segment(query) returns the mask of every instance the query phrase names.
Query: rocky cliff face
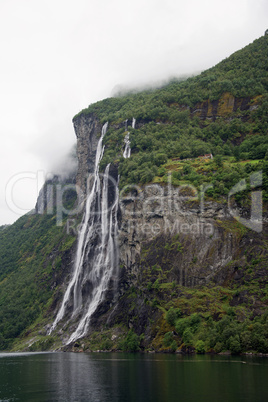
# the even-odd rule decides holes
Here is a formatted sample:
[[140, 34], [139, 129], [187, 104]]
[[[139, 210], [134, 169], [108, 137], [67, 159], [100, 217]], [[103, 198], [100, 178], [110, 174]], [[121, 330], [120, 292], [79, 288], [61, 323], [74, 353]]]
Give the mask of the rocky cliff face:
[[220, 117], [226, 119], [230, 118], [234, 112], [236, 113], [236, 117], [241, 118], [242, 121], [246, 121], [249, 117], [242, 113], [242, 112], [254, 110], [258, 108], [258, 97], [252, 98], [248, 97], [240, 98], [235, 97], [230, 93], [226, 92], [217, 100], [213, 101], [207, 100], [203, 102], [196, 104], [194, 107], [190, 108], [191, 117], [197, 117], [201, 120], [209, 120], [216, 121], [216, 119]]
[[[156, 184], [144, 186], [140, 188], [134, 186], [127, 195], [121, 195], [120, 212], [121, 216], [119, 231], [120, 265], [124, 267], [129, 277], [140, 268], [143, 248], [149, 244], [157, 243], [172, 255], [176, 247], [177, 258], [174, 269], [179, 283], [187, 286], [206, 283], [219, 268], [227, 264], [233, 257], [236, 252], [237, 240], [231, 232], [226, 233], [221, 222], [226, 220], [236, 224], [228, 212], [227, 207], [216, 202], [210, 202], [198, 201], [198, 197], [192, 194], [180, 194], [179, 190], [170, 185], [162, 186]], [[101, 129], [101, 125], [91, 116], [81, 115], [74, 121], [74, 125], [78, 143], [77, 149], [78, 161], [77, 185], [86, 190], [86, 181], [89, 173], [92, 173], [95, 159], [96, 146]], [[177, 247], [168, 244], [175, 235], [178, 242]], [[111, 170], [116, 177], [116, 166]], [[192, 260], [198, 262], [193, 264]]]
[[99, 121], [95, 119], [93, 115], [82, 115], [84, 114], [78, 116], [73, 120], [74, 128], [77, 139], [77, 147], [78, 165], [77, 178], [76, 183], [85, 195], [86, 194], [87, 186], [87, 180], [90, 173], [93, 173], [94, 169], [95, 160], [95, 156], [98, 143], [98, 138], [101, 132], [101, 125]]
[[197, 200], [190, 201], [179, 195], [176, 188], [161, 187], [156, 185], [147, 186], [134, 198], [127, 198], [121, 201], [122, 221], [119, 235], [121, 264], [124, 268], [129, 282], [135, 285], [136, 278], [145, 267], [157, 265], [169, 272], [167, 278], [169, 282], [176, 281], [179, 285], [187, 286], [204, 285], [223, 267], [232, 260], [237, 251], [237, 238], [231, 233], [226, 233], [221, 224], [222, 220], [229, 220], [233, 222], [225, 207], [214, 202], [208, 202], [202, 207]]
[[[143, 300], [150, 299], [150, 287], [162, 286], [167, 288], [178, 285], [189, 288], [194, 288], [212, 284], [221, 285], [236, 275], [237, 267], [243, 267], [246, 263], [245, 250], [258, 244], [260, 235], [249, 231], [237, 222], [230, 214], [226, 205], [215, 202], [201, 200], [189, 191], [181, 195], [178, 189], [168, 184], [164, 186], [156, 185], [149, 185], [139, 188], [135, 186], [125, 194], [121, 194], [119, 214], [119, 224], [118, 243], [119, 247], [118, 294], [116, 300], [111, 289], [107, 291], [106, 299], [99, 306], [92, 318], [92, 327], [123, 323], [141, 333], [148, 324], [150, 317], [158, 318], [159, 314]], [[80, 115], [74, 122], [78, 143], [77, 151], [79, 163], [77, 178], [77, 184], [86, 190], [87, 175], [92, 172], [94, 164], [97, 140], [101, 130], [100, 124], [91, 116]], [[130, 289], [138, 289], [139, 293], [135, 306], [129, 304], [129, 296]], [[117, 175], [117, 169], [114, 165], [111, 171], [115, 179]], [[148, 329], [148, 339], [152, 338], [152, 331]]]

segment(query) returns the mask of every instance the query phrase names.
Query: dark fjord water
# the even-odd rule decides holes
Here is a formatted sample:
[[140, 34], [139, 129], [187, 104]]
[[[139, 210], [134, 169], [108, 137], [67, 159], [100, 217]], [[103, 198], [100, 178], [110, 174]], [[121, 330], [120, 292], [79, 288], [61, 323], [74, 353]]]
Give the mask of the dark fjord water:
[[233, 402], [244, 401], [261, 402], [268, 401], [268, 359], [239, 357], [215, 356], [189, 356], [154, 354], [95, 353], [89, 354], [61, 353], [25, 354], [0, 353], [0, 401], [34, 401], [38, 402], [47, 401], [108, 402], [124, 401], [129, 402], [143, 401], [164, 402], [182, 401], [213, 402]]

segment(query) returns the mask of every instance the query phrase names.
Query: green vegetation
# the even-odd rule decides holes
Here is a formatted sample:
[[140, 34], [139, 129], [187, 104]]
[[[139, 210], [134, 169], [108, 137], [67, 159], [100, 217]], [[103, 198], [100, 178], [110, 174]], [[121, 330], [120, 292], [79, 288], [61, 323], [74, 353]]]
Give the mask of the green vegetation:
[[175, 325], [175, 321], [181, 316], [181, 312], [178, 308], [176, 309], [172, 307], [171, 307], [166, 314], [166, 319], [169, 324], [169, 325], [173, 326]]
[[127, 335], [126, 337], [119, 346], [119, 349], [126, 351], [135, 352], [139, 350], [140, 341], [140, 337], [131, 330], [130, 330]]
[[[264, 36], [198, 76], [190, 78], [185, 81], [173, 81], [161, 88], [104, 100], [96, 103], [83, 110], [80, 114], [93, 114], [102, 122], [109, 121], [109, 128], [104, 141], [106, 145], [105, 154], [101, 164], [102, 170], [108, 162], [119, 163], [120, 186], [136, 183], [167, 182], [168, 172], [172, 171], [172, 185], [178, 185], [189, 183], [197, 187], [208, 182], [213, 184], [213, 189], [209, 190], [208, 195], [215, 198], [226, 196], [230, 188], [242, 178], [248, 177], [249, 172], [264, 169], [262, 162], [256, 165], [254, 161], [262, 161], [268, 156], [268, 139], [267, 135], [268, 123], [268, 79], [267, 68], [268, 38]], [[128, 120], [132, 152], [130, 159], [123, 159], [122, 152], [126, 118]], [[215, 156], [215, 160], [199, 160], [198, 156], [211, 153]], [[133, 115], [137, 121], [137, 130], [130, 127]], [[265, 197], [268, 199], [267, 188]], [[183, 165], [179, 162], [184, 159]]]
[[32, 352], [37, 351], [44, 351], [51, 350], [49, 349], [53, 346], [55, 339], [51, 336], [44, 336], [42, 337], [41, 337], [30, 345], [28, 349]]
[[79, 114], [96, 114], [103, 123], [108, 120], [110, 122], [121, 121], [127, 119], [131, 120], [133, 116], [139, 120], [151, 121], [159, 119], [163, 121], [170, 121], [177, 123], [187, 124], [189, 116], [187, 110], [181, 111], [176, 108], [177, 105], [183, 105], [193, 107], [198, 103], [208, 100], [212, 101], [220, 99], [223, 93], [230, 93], [236, 98], [252, 97], [266, 93], [267, 89], [267, 59], [268, 43], [267, 36], [263, 36], [252, 43], [243, 49], [235, 53], [212, 68], [195, 77], [190, 78], [185, 81], [180, 81], [174, 80], [162, 88], [155, 90], [145, 91], [115, 98], [109, 98], [91, 105], [86, 109], [82, 110]]
[[[190, 289], [176, 285], [175, 293], [173, 292], [170, 297], [171, 289], [163, 286], [157, 294], [159, 309], [166, 308], [172, 304], [160, 320], [156, 322], [153, 329], [156, 333], [152, 343], [153, 349], [175, 351], [178, 349], [185, 353], [189, 352], [204, 353], [217, 353], [229, 351], [233, 354], [238, 354], [243, 352], [258, 353], [268, 353], [268, 312], [267, 307], [268, 297], [267, 290], [261, 284], [267, 281], [267, 275], [263, 278], [256, 279], [246, 282], [249, 273], [254, 276], [259, 276], [249, 268], [244, 273], [243, 285], [231, 283], [226, 288], [209, 286], [197, 289]], [[253, 302], [263, 309], [256, 315]], [[268, 259], [262, 262], [264, 268]], [[257, 264], [252, 260], [252, 266]], [[240, 300], [237, 304], [235, 300]]]
[[[231, 261], [222, 269], [223, 281], [221, 286], [217, 283], [217, 279], [211, 281], [205, 286], [199, 285], [195, 287], [180, 284], [180, 279], [176, 270], [178, 255], [176, 244], [179, 239], [177, 235], [173, 236], [164, 246], [160, 246], [162, 240], [156, 239], [144, 245], [141, 257], [141, 266], [131, 310], [126, 303], [133, 294], [129, 290], [122, 301], [125, 313], [134, 325], [134, 330], [139, 331], [139, 323], [143, 321], [136, 306], [142, 304], [146, 310], [147, 322], [147, 332], [152, 334], [150, 341], [144, 347], [150, 349], [173, 352], [178, 351], [185, 353], [217, 353], [229, 351], [234, 354], [247, 352], [254, 353], [268, 353], [268, 289], [266, 285], [268, 280], [268, 273], [267, 240], [265, 235], [259, 237], [256, 243], [248, 241], [251, 237], [245, 228], [233, 221], [217, 221], [226, 234], [231, 233], [242, 244], [247, 244], [247, 248], [242, 253], [243, 259]], [[192, 265], [199, 262], [193, 258]], [[187, 274], [187, 267], [185, 267], [185, 277]]]
[[26, 215], [20, 218], [12, 225], [0, 232], [0, 258], [1, 262], [0, 275], [0, 350], [7, 349], [11, 347], [15, 339], [24, 334], [34, 322], [40, 321], [51, 305], [53, 295], [60, 279], [64, 274], [63, 263], [75, 240], [75, 236], [67, 235], [65, 226], [60, 227], [56, 226], [56, 216], [46, 215]]
[[[238, 354], [242, 352], [257, 352], [268, 353], [268, 312], [260, 317], [256, 317], [252, 320], [247, 319], [240, 323], [230, 309], [229, 313], [219, 320], [213, 320], [212, 316], [202, 316], [196, 313], [189, 316], [176, 320], [175, 325], [175, 329], [179, 339], [180, 348], [195, 348], [197, 353], [214, 352], [218, 353], [228, 350], [233, 354]], [[164, 346], [169, 346], [173, 341], [173, 333], [169, 332], [164, 335], [163, 342]]]

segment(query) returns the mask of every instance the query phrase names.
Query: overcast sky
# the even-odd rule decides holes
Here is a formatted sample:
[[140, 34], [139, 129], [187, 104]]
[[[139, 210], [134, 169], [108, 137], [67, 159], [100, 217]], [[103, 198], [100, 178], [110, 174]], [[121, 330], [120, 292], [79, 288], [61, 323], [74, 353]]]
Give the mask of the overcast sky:
[[[116, 85], [137, 85], [203, 70], [212, 66], [262, 35], [267, 28], [268, 4], [267, 0], [161, 0], [75, 0], [0, 0], [0, 35], [1, 41], [0, 64], [0, 131], [1, 139], [0, 156], [1, 160], [0, 183], [0, 224], [12, 223], [21, 215], [34, 207], [38, 192], [46, 174], [59, 162], [76, 141], [71, 118], [91, 103], [110, 96]], [[9, 207], [5, 204], [7, 195]]]

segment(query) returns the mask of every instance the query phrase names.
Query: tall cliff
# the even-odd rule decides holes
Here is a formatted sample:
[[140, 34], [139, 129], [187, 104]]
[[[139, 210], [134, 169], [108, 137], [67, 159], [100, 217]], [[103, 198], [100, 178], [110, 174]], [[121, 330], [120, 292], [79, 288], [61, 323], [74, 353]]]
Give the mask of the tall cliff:
[[77, 139], [78, 170], [77, 173], [77, 184], [85, 195], [87, 191], [87, 181], [89, 174], [94, 172], [95, 158], [98, 142], [98, 138], [101, 133], [101, 125], [99, 121], [92, 115], [83, 115], [78, 119], [74, 119], [74, 128]]
[[34, 214], [22, 216], [15, 224], [0, 231], [0, 348], [20, 350], [152, 350], [191, 352], [268, 352], [267, 235], [268, 168], [267, 113], [267, 57], [268, 41], [266, 35], [199, 76], [183, 81], [172, 81], [162, 88], [138, 93], [134, 91], [120, 97], [106, 99], [90, 106], [75, 116], [73, 120], [77, 143], [78, 170], [63, 178], [57, 175], [46, 183], [40, 193]]
[[[138, 334], [146, 333], [144, 345], [149, 346], [157, 339], [158, 333], [155, 328], [164, 316], [159, 306], [181, 305], [181, 296], [185, 290], [188, 298], [193, 290], [208, 288], [217, 289], [222, 286], [244, 282], [251, 261], [257, 254], [259, 258], [266, 257], [265, 246], [267, 238], [264, 232], [260, 233], [248, 229], [238, 222], [231, 214], [226, 203], [217, 201], [200, 199], [191, 193], [182, 194], [169, 182], [165, 185], [153, 184], [129, 187], [121, 196], [120, 202], [118, 236], [119, 257], [118, 294], [115, 300], [109, 290], [92, 317], [88, 336], [98, 328], [111, 327], [124, 324], [127, 328], [134, 328]], [[92, 161], [88, 165], [84, 155], [89, 154], [100, 133], [94, 128], [100, 125], [92, 117], [78, 116], [74, 123], [78, 142], [84, 140], [84, 132], [88, 137], [87, 148], [80, 154], [78, 150], [79, 167], [83, 166], [78, 173], [78, 183], [81, 184], [81, 171], [89, 172]], [[264, 259], [254, 274], [256, 280], [262, 282], [266, 276]], [[229, 294], [227, 298], [234, 304], [244, 303], [250, 297], [246, 291], [240, 300]], [[250, 307], [258, 315], [262, 308], [260, 300], [256, 300]], [[212, 307], [214, 300], [207, 298], [206, 303], [208, 312]], [[204, 308], [201, 301], [197, 301], [197, 310]], [[112, 170], [116, 173], [117, 169], [116, 164]], [[246, 215], [249, 211], [243, 210]]]

